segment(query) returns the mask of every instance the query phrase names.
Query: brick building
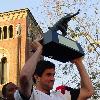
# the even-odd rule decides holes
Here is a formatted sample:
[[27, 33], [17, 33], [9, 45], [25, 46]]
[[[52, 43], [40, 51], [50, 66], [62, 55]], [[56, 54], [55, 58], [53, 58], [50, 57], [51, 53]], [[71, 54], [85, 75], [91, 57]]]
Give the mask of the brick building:
[[13, 82], [18, 85], [19, 75], [20, 75], [20, 71], [27, 59], [31, 56], [30, 49], [30, 44], [37, 36], [41, 36], [42, 35], [42, 31], [41, 29], [34, 18], [32, 14], [28, 8], [23, 9], [17, 10], [1, 13], [0, 14], [0, 91], [5, 83], [11, 82], [9, 81]]

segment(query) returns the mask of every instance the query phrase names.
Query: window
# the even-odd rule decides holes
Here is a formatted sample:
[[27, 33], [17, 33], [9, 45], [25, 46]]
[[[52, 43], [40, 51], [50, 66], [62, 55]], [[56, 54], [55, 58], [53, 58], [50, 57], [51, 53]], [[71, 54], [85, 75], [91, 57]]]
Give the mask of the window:
[[7, 59], [8, 58], [4, 57], [1, 59], [0, 66], [0, 84], [2, 84], [6, 83], [7, 77]]
[[[7, 39], [7, 36], [9, 38], [13, 38], [13, 25], [10, 25], [10, 27], [9, 25], [7, 29], [7, 26], [3, 26], [3, 28], [0, 27], [0, 39]], [[3, 32], [2, 33], [2, 31], [3, 31]]]
[[11, 24], [9, 27], [9, 38], [12, 38], [13, 36], [13, 26]]
[[2, 28], [0, 26], [0, 39], [2, 39]]
[[4, 39], [7, 39], [7, 26], [4, 26], [3, 29], [4, 35]]

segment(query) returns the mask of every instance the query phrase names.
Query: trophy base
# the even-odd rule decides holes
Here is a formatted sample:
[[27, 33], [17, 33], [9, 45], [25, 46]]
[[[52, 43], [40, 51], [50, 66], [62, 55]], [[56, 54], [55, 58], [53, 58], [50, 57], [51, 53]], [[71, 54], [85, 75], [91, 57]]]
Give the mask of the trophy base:
[[43, 45], [44, 43], [43, 48], [43, 52], [42, 54], [43, 56], [51, 58], [64, 63], [70, 61], [71, 61], [76, 58], [84, 56], [84, 54], [83, 50], [80, 45], [80, 44], [75, 41], [74, 41], [70, 39], [68, 39], [62, 36], [57, 33], [50, 32], [45, 34], [44, 33]]
[[60, 44], [58, 44], [54, 42], [51, 42], [49, 43], [45, 45], [44, 44], [43, 50], [43, 54], [46, 58], [47, 57], [57, 60], [57, 61], [61, 61], [61, 62], [65, 63], [69, 61], [71, 61], [76, 58], [84, 56], [84, 54], [83, 54], [68, 47], [63, 46]]

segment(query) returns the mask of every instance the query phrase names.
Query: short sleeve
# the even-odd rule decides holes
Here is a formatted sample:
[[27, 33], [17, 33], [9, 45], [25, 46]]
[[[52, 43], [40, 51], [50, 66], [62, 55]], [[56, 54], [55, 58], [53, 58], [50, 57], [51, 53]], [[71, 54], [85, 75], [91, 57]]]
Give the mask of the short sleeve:
[[31, 98], [24, 95], [18, 90], [16, 90], [16, 93], [15, 91], [14, 96], [15, 100], [29, 100]]
[[18, 90], [16, 90], [16, 93], [15, 91], [14, 96], [15, 100], [23, 100], [21, 96], [20, 95]]
[[77, 100], [80, 93], [80, 89], [74, 89], [70, 87], [66, 87], [65, 85], [66, 90], [70, 91], [71, 99], [72, 100]]
[[24, 95], [19, 91], [19, 93], [22, 99], [25, 100], [29, 100], [31, 98]]

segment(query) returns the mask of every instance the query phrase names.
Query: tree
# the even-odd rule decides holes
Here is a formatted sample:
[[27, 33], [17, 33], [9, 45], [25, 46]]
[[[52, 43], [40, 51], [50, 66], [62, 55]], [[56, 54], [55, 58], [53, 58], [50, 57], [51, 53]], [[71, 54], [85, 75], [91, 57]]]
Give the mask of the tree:
[[[100, 16], [99, 12], [100, 12], [99, 6], [100, 6], [99, 0], [78, 0], [43, 0], [42, 2], [43, 12], [42, 10], [41, 14], [45, 15], [46, 18], [44, 22], [46, 23], [41, 22], [40, 24], [43, 29], [45, 30], [44, 32], [48, 30], [48, 25], [49, 26], [51, 26], [62, 17], [66, 15], [67, 14], [71, 13], [75, 13], [79, 8], [80, 10], [80, 14], [72, 19], [68, 24], [69, 25], [68, 28], [66, 37], [70, 38], [79, 42], [83, 48], [85, 53], [84, 62], [87, 70], [93, 83], [95, 90], [95, 94], [92, 98], [96, 100], [98, 99], [96, 98], [100, 98]], [[74, 82], [75, 84], [75, 86], [79, 86], [79, 78], [81, 77], [77, 76], [77, 72], [78, 73], [73, 65], [69, 63], [64, 64], [64, 68], [62, 64], [61, 63], [57, 69], [57, 70], [61, 71], [61, 68], [65, 77], [69, 77], [69, 75], [71, 75], [70, 80], [69, 79], [65, 82], [66, 81], [62, 80], [62, 83], [66, 83], [68, 85], [72, 85], [70, 84]], [[57, 78], [61, 78], [63, 77], [59, 77], [59, 72], [57, 75]], [[44, 25], [47, 26], [47, 27], [43, 28]], [[47, 20], [49, 21], [46, 21]]]

